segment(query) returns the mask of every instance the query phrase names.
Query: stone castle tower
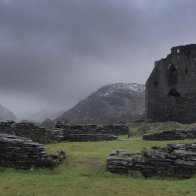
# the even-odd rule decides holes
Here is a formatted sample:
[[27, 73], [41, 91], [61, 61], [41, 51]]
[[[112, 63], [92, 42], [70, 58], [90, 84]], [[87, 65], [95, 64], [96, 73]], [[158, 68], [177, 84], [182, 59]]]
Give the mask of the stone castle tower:
[[154, 121], [176, 121], [186, 123], [196, 122], [196, 44], [189, 45], [173, 47], [170, 54], [165, 58], [155, 62], [155, 66], [151, 74], [146, 83], [146, 96], [145, 94], [146, 102], [146, 112], [147, 118], [151, 119]]

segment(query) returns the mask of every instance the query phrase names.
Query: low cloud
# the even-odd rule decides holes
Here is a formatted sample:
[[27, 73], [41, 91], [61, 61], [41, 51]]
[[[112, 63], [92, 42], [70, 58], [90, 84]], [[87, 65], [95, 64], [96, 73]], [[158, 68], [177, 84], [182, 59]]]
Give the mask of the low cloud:
[[26, 112], [32, 112], [47, 108], [54, 110], [63, 109], [67, 109], [73, 105], [93, 91], [105, 84], [119, 82], [133, 82], [144, 83], [153, 68], [154, 61], [166, 56], [172, 46], [195, 42], [196, 22], [195, 18], [196, 16], [195, 10], [196, 2], [193, 0], [166, 0], [162, 1], [150, 0], [123, 0], [119, 1], [115, 0], [36, 0], [1, 0], [0, 6], [0, 102], [13, 110], [21, 118], [25, 118]]

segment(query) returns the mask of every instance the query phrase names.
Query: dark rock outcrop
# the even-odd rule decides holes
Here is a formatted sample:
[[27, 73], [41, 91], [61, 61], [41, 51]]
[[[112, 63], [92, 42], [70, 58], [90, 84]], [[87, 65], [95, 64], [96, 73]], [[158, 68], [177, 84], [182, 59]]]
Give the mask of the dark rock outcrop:
[[196, 138], [196, 129], [191, 129], [193, 130], [176, 130], [164, 131], [160, 133], [148, 134], [143, 135], [143, 139], [146, 140], [155, 140], [159, 141], [164, 140], [179, 140], [188, 139], [192, 139]]
[[4, 134], [0, 134], [0, 164], [1, 166], [17, 168], [23, 169], [40, 168], [52, 168], [56, 166], [64, 159], [65, 159], [65, 154], [62, 150], [54, 154], [48, 154], [45, 150], [43, 145], [42, 144], [34, 143], [29, 139], [12, 135]]
[[134, 177], [151, 177], [153, 176], [172, 177], [189, 178], [196, 173], [196, 142], [191, 144], [169, 144], [165, 147], [161, 148], [162, 147], [151, 147], [151, 148], [136, 152], [126, 151], [116, 151], [110, 154], [107, 160], [107, 167], [106, 165], [107, 170], [112, 172], [128, 174]]
[[147, 118], [148, 118], [154, 121], [174, 121], [184, 123], [191, 123], [196, 121], [196, 86], [194, 82], [196, 79], [196, 44], [191, 44], [189, 45], [179, 46], [171, 48], [171, 53], [167, 57], [155, 62], [155, 66], [151, 74], [146, 83], [146, 93], [145, 97], [146, 103], [146, 108]]
[[56, 120], [67, 121], [70, 123], [91, 123], [95, 124], [100, 123], [113, 123], [121, 120], [127, 122], [133, 121], [139, 118], [144, 116], [145, 110], [144, 102], [145, 93], [145, 89], [144, 85], [134, 83], [128, 84], [130, 83], [116, 83], [118, 84], [113, 84], [105, 86], [99, 89], [80, 102], [72, 108], [61, 115]]

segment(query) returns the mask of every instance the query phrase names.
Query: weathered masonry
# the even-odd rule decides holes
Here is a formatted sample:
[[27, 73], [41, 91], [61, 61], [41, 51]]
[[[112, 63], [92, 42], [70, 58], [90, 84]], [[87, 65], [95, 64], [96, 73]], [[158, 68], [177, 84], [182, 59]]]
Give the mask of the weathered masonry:
[[189, 45], [173, 47], [170, 54], [165, 58], [155, 62], [155, 66], [151, 74], [146, 83], [146, 96], [145, 94], [146, 102], [146, 112], [147, 118], [151, 119], [155, 121], [176, 121], [186, 123], [196, 122], [196, 44]]
[[155, 176], [168, 177], [189, 178], [193, 176], [196, 172], [196, 143], [192, 143], [190, 144], [169, 144], [165, 147], [161, 147], [155, 146], [148, 149], [144, 149], [143, 151], [136, 151], [118, 150], [111, 153], [108, 158], [106, 167], [108, 171], [114, 172], [116, 173], [127, 174], [131, 176], [139, 178], [144, 177], [150, 177]]

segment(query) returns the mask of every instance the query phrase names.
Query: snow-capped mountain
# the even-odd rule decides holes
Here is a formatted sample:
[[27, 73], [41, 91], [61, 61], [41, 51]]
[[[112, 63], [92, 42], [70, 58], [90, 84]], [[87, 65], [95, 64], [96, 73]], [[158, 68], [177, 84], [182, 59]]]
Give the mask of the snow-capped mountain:
[[99, 89], [95, 92], [91, 94], [85, 99], [81, 101], [76, 105], [61, 115], [57, 120], [67, 121], [74, 123], [91, 123], [104, 122], [127, 121], [129, 122], [135, 120], [144, 115], [145, 109], [145, 86], [140, 84], [132, 83], [118, 83], [114, 84], [108, 85]]
[[12, 111], [6, 108], [0, 104], [0, 121], [9, 120], [11, 120], [16, 121], [17, 119], [15, 115], [14, 115]]

